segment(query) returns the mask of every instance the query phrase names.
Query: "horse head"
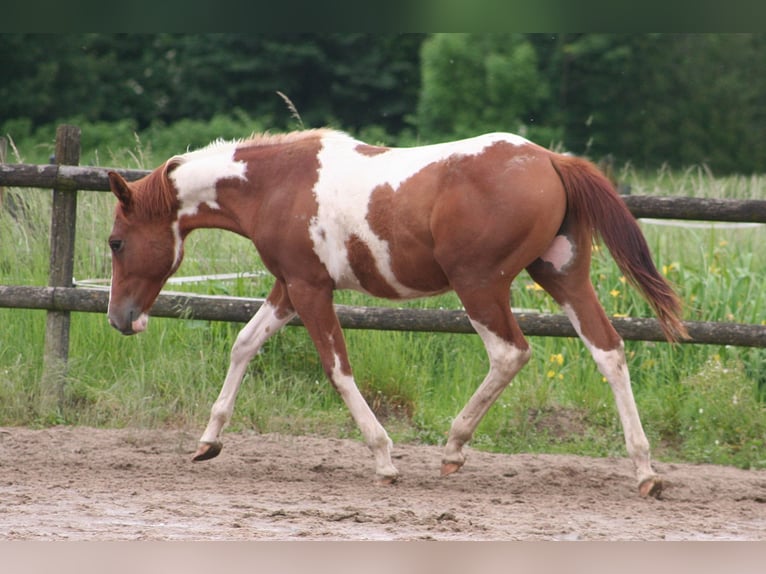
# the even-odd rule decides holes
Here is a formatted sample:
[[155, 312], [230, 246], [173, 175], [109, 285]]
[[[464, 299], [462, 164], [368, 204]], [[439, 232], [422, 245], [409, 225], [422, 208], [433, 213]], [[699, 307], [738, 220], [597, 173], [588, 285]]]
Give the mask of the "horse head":
[[112, 255], [112, 276], [108, 312], [109, 323], [126, 336], [146, 330], [148, 319], [148, 312], [166, 281], [179, 267], [183, 254], [182, 243], [177, 224], [177, 198], [167, 176], [171, 166], [166, 164], [140, 180], [130, 184], [116, 172], [109, 172], [110, 189], [118, 199], [113, 226], [108, 242]]

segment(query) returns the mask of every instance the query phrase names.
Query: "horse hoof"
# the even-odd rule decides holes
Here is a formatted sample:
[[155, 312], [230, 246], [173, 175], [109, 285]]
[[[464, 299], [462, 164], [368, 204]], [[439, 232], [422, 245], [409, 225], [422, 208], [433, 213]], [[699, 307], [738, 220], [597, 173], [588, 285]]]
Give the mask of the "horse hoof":
[[639, 485], [639, 492], [640, 496], [646, 498], [651, 497], [659, 499], [664, 486], [661, 478], [655, 476], [643, 480]]
[[376, 482], [377, 484], [386, 486], [391, 485], [397, 483], [399, 479], [399, 475], [391, 475], [389, 476], [376, 476]]
[[211, 459], [219, 455], [222, 449], [222, 443], [217, 441], [213, 442], [199, 442], [198, 448], [191, 461], [202, 461]]
[[441, 466], [441, 477], [447, 476], [456, 472], [463, 466], [457, 463], [451, 462], [443, 462]]

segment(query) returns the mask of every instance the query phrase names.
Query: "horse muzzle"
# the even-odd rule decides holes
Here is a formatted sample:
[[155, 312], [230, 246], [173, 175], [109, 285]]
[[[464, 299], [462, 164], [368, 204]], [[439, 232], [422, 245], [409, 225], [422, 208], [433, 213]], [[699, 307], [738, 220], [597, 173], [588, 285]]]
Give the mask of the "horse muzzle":
[[108, 316], [110, 325], [124, 335], [130, 335], [139, 333], [145, 331], [147, 327], [149, 316], [145, 313], [138, 312], [133, 310], [129, 311], [126, 316], [119, 317], [118, 314], [114, 313], [110, 309]]

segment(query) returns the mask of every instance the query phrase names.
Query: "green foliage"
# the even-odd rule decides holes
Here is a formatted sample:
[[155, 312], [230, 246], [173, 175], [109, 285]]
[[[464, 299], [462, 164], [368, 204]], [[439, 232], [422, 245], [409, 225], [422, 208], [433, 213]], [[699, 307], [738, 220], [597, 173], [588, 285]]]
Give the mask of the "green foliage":
[[[165, 126], [214, 122], [223, 117], [248, 118], [257, 129], [284, 130], [298, 127], [276, 91], [286, 94], [296, 106], [306, 127], [334, 126], [357, 133], [375, 129], [391, 144], [448, 139], [492, 131], [516, 131], [545, 146], [554, 145], [598, 160], [605, 155], [642, 167], [706, 165], [717, 173], [761, 173], [766, 152], [765, 77], [760, 68], [766, 54], [766, 34], [589, 34], [383, 34], [351, 33], [319, 34], [91, 34], [5, 34], [0, 37], [0, 76], [9, 80], [0, 84], [0, 131], [18, 141], [47, 139], [39, 158], [52, 153], [54, 125], [65, 120], [96, 127], [88, 137], [96, 138], [103, 122], [115, 125], [116, 132], [91, 143], [102, 151], [92, 162], [111, 162], [107, 147], [117, 150], [132, 146], [133, 132], [156, 131], [159, 140]], [[201, 136], [179, 145], [202, 145]]]
[[116, 166], [150, 169], [173, 155], [205, 146], [217, 139], [239, 139], [267, 130], [262, 123], [241, 110], [232, 110], [230, 114], [218, 114], [208, 120], [196, 119], [184, 119], [168, 126], [158, 120], [140, 131], [133, 120], [120, 120], [115, 122], [89, 121], [80, 117], [69, 118], [56, 123], [33, 128], [28, 120], [10, 120], [1, 126], [4, 132], [9, 134], [21, 156], [13, 160], [28, 163], [48, 163], [55, 150], [55, 138], [56, 128], [59, 123], [69, 123], [81, 128], [81, 165]]
[[554, 47], [546, 46], [539, 38], [537, 45], [546, 54], [548, 77], [559, 97], [557, 112], [563, 124], [565, 147], [576, 153], [599, 157], [612, 153], [618, 160], [644, 166], [659, 166], [666, 163], [676, 168], [693, 164], [707, 164], [717, 172], [759, 172], [763, 170], [762, 149], [766, 127], [762, 110], [766, 82], [756, 68], [766, 52], [766, 37], [761, 34], [571, 34], [560, 36]]
[[294, 101], [309, 128], [338, 123], [351, 127], [378, 123], [393, 132], [405, 127], [405, 116], [414, 110], [418, 89], [418, 50], [423, 34], [304, 34], [286, 33], [264, 34], [236, 33], [160, 34], [62, 34], [58, 35], [8, 34], [0, 35], [0, 76], [13, 79], [0, 84], [0, 118], [30, 118], [34, 127], [77, 116], [87, 121], [117, 121], [130, 118], [141, 131], [157, 120], [170, 125], [183, 119], [204, 121], [239, 108], [272, 128], [286, 129], [292, 121], [276, 91], [282, 91]]
[[418, 111], [418, 126], [422, 135], [428, 139], [443, 139], [469, 136], [488, 131], [517, 131], [526, 132], [535, 112], [548, 96], [548, 90], [538, 71], [537, 56], [531, 44], [520, 34], [435, 34], [424, 42], [422, 48], [422, 85]]
[[682, 441], [681, 449], [688, 458], [702, 462], [710, 462], [748, 467], [752, 465], [761, 466], [766, 465], [766, 460], [761, 459], [766, 440], [766, 409], [759, 397], [758, 385], [745, 374], [743, 365], [739, 362], [722, 363], [717, 357], [712, 357], [700, 371], [682, 382], [684, 399], [677, 414], [678, 432]]

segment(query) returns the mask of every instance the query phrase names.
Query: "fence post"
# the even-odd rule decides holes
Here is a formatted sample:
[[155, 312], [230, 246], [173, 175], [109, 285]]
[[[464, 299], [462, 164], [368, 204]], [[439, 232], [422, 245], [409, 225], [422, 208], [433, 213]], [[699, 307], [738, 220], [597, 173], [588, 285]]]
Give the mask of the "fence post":
[[[50, 254], [49, 287], [71, 287], [73, 283], [73, 275], [77, 195], [77, 190], [65, 191], [54, 189], [52, 193], [52, 210], [50, 232]], [[64, 396], [69, 344], [70, 311], [49, 311], [47, 315], [43, 371], [40, 392], [40, 406], [42, 414], [47, 414], [61, 406]], [[78, 165], [80, 157], [80, 128], [68, 125], [62, 125], [57, 128], [56, 137], [55, 162], [59, 165]]]

